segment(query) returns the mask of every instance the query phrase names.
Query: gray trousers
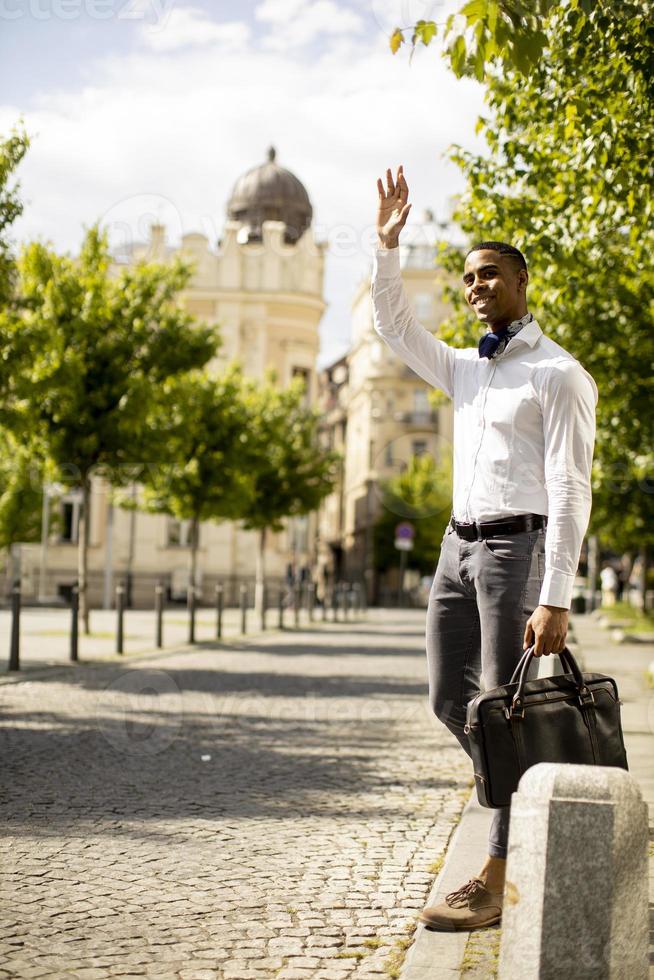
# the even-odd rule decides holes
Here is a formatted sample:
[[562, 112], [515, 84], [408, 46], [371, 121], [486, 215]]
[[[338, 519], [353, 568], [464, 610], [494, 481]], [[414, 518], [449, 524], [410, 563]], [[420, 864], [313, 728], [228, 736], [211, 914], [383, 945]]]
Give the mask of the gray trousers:
[[[430, 704], [435, 714], [456, 737], [469, 756], [468, 738], [464, 731], [467, 704], [482, 688], [486, 690], [507, 683], [523, 651], [523, 639], [526, 622], [538, 603], [545, 565], [544, 547], [545, 529], [471, 542], [461, 539], [449, 526], [444, 536], [439, 560], [429, 597], [426, 626], [426, 643], [428, 663]], [[509, 806], [495, 810], [489, 837], [489, 856], [506, 858], [509, 821]], [[537, 673], [537, 663], [534, 659], [530, 668], [530, 678]]]

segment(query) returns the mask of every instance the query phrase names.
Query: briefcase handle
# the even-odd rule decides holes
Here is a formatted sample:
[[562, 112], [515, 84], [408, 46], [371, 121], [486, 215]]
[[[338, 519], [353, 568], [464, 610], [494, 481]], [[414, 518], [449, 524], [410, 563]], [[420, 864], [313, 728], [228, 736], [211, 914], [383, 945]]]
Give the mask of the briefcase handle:
[[[595, 703], [592, 693], [587, 686], [584, 680], [580, 669], [569, 648], [565, 647], [557, 655], [567, 673], [571, 673], [577, 686], [579, 698], [582, 705]], [[535, 645], [533, 645], [524, 652], [513, 673], [509, 684], [514, 683], [518, 677], [518, 688], [513, 697], [511, 711], [512, 715], [523, 708], [523, 692], [529, 666], [534, 656]]]

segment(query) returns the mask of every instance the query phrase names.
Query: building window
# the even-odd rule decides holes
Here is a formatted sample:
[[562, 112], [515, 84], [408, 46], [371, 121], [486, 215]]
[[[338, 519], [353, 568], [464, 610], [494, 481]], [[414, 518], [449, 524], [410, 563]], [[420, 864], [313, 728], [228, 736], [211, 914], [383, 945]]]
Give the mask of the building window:
[[412, 443], [412, 454], [418, 457], [424, 455], [427, 451], [427, 444], [426, 440], [414, 440]]
[[[173, 518], [169, 518], [167, 528], [167, 546], [172, 547], [181, 547], [188, 548], [191, 544], [191, 520], [178, 520]], [[198, 545], [199, 543], [199, 528], [198, 530]]]
[[60, 542], [67, 543], [76, 544], [78, 541], [81, 512], [81, 501], [74, 499], [68, 499], [64, 498], [61, 502], [61, 519]]
[[413, 410], [416, 415], [421, 415], [428, 419], [430, 408], [428, 396], [428, 391], [424, 388], [416, 388], [413, 392]]

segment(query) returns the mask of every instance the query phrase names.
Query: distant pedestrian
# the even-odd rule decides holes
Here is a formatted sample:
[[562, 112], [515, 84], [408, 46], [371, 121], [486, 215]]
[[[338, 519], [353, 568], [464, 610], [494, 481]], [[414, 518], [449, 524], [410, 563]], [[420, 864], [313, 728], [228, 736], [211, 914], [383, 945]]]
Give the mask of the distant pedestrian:
[[600, 572], [600, 578], [602, 597], [602, 606], [609, 607], [615, 605], [617, 599], [619, 588], [619, 579], [616, 571], [612, 564], [608, 563], [603, 566]]

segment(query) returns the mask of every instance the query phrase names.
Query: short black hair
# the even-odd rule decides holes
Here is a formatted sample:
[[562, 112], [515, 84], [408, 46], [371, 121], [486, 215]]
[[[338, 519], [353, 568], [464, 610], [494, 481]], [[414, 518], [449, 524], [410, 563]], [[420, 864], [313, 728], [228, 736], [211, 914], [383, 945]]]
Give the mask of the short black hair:
[[508, 256], [512, 258], [518, 268], [527, 270], [527, 264], [523, 254], [515, 247], [507, 243], [496, 241], [484, 241], [476, 244], [471, 247], [466, 256], [475, 251], [484, 250], [490, 250], [495, 251], [502, 255]]

